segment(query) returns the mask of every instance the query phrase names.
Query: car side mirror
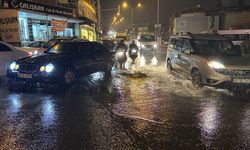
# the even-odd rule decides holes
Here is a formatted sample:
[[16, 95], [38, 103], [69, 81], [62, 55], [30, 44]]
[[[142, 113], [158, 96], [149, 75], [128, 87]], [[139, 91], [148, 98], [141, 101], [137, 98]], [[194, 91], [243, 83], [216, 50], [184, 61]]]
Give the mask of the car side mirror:
[[187, 54], [191, 54], [191, 49], [187, 48], [188, 49], [184, 49], [184, 53]]

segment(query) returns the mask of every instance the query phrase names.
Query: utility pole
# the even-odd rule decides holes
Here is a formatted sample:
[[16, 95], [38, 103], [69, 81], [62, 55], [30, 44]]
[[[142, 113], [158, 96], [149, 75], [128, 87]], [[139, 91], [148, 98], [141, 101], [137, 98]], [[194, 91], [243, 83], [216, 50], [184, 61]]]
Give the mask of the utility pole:
[[97, 7], [98, 15], [97, 28], [98, 32], [102, 31], [101, 30], [101, 13], [100, 0], [97, 0]]
[[157, 23], [159, 26], [160, 16], [160, 0], [157, 0]]
[[157, 0], [157, 22], [155, 28], [156, 29], [157, 41], [158, 49], [157, 47], [156, 54], [158, 56], [156, 56], [159, 60], [160, 54], [160, 49], [159, 49], [161, 42], [161, 32], [160, 17], [160, 0]]
[[134, 23], [134, 8], [132, 6], [131, 11], [131, 25], [133, 31]]

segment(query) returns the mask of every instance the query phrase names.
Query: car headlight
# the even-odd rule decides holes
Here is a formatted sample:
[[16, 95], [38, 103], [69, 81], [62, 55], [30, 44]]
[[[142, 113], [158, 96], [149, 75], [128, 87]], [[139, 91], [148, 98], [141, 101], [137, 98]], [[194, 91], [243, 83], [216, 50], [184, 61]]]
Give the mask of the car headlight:
[[49, 73], [53, 71], [54, 69], [54, 65], [52, 64], [48, 64], [47, 66], [46, 64], [45, 70], [48, 74]]
[[16, 68], [17, 63], [16, 62], [12, 62], [10, 65], [10, 69], [13, 70]]
[[153, 47], [156, 48], [157, 48], [157, 44], [154, 44]]
[[41, 66], [40, 68], [40, 72], [44, 72], [45, 70], [45, 66]]
[[141, 44], [141, 47], [144, 48], [145, 48], [145, 45]]
[[135, 53], [138, 51], [134, 49], [130, 52]]
[[209, 61], [208, 66], [214, 69], [225, 69], [225, 67], [222, 63], [214, 61], [211, 62], [210, 63]]
[[124, 52], [118, 52], [118, 56], [122, 56]]
[[19, 68], [19, 64], [16, 64], [15, 69], [16, 70], [20, 69]]
[[34, 55], [37, 55], [38, 53], [37, 49], [35, 52], [34, 50]]

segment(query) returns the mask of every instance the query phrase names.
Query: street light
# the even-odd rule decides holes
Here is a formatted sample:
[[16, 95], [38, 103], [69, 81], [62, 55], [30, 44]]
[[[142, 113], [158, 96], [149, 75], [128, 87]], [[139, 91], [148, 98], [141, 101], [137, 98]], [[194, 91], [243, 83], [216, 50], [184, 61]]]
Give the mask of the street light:
[[122, 3], [122, 7], [126, 9], [128, 7], [128, 3], [126, 1]]
[[138, 8], [141, 8], [142, 7], [142, 3], [140, 1], [137, 5]]
[[[134, 21], [134, 9], [135, 7], [140, 8], [142, 7], [142, 3], [140, 2], [138, 2], [135, 6], [131, 6], [131, 25], [133, 29]], [[122, 4], [122, 8], [127, 9], [129, 6], [127, 2], [125, 0]]]

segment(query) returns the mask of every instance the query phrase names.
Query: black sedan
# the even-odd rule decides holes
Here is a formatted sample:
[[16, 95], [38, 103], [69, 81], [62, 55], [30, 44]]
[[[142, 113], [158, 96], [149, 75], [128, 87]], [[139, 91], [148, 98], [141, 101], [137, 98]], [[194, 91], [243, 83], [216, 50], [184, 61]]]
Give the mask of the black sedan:
[[101, 44], [94, 42], [59, 42], [53, 46], [48, 49], [44, 54], [36, 56], [28, 57], [12, 62], [12, 63], [7, 71], [7, 75], [9, 79], [9, 89], [12, 90], [20, 85], [25, 86], [44, 87], [50, 84], [55, 85], [70, 85], [76, 81], [79, 77], [100, 71], [104, 71], [109, 75], [112, 68], [112, 62], [110, 52]]

